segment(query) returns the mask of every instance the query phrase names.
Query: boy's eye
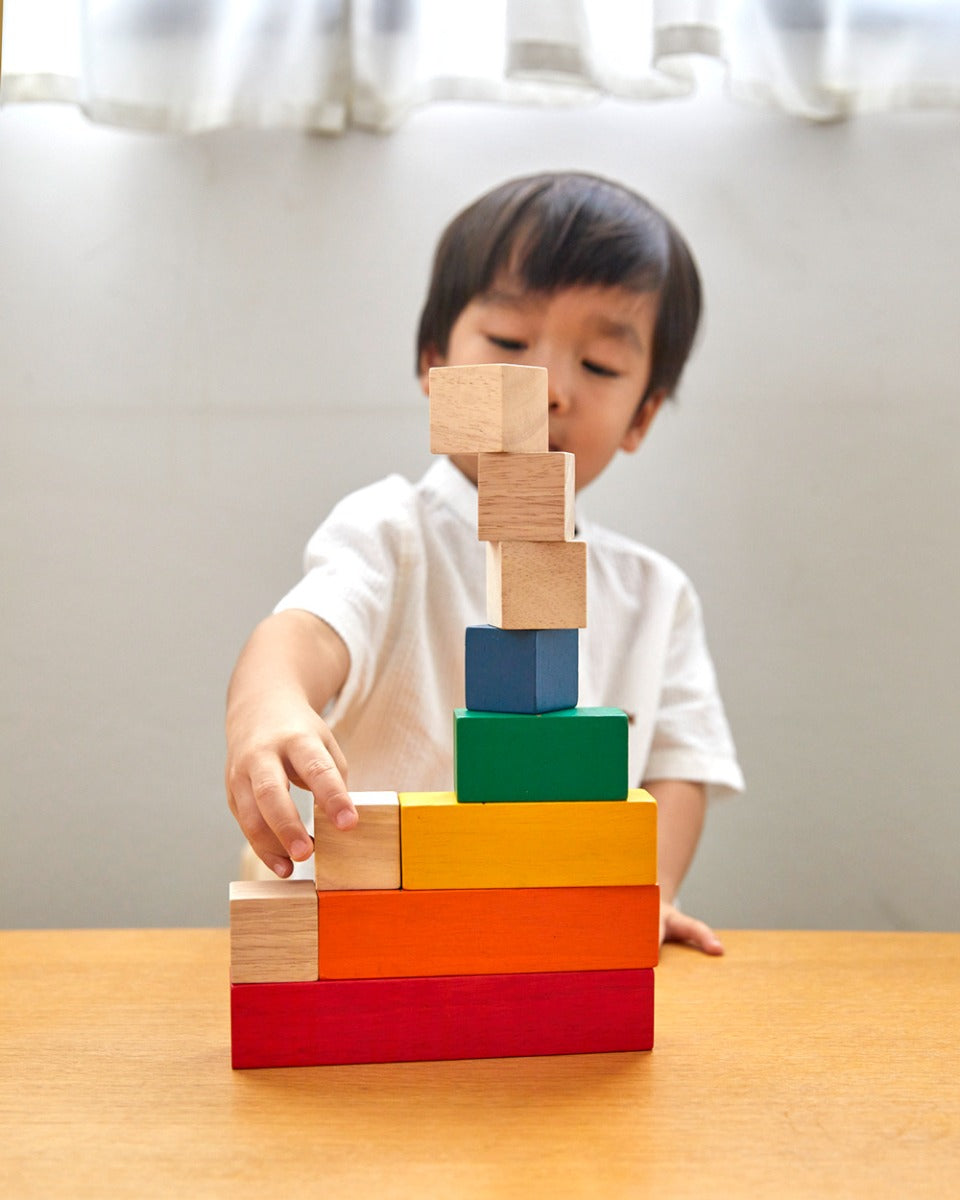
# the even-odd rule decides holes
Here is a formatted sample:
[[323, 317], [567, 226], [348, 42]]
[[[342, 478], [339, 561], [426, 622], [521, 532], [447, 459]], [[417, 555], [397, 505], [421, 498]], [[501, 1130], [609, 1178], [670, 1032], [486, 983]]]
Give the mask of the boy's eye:
[[499, 348], [513, 352], [518, 352], [526, 349], [526, 343], [515, 339], [492, 335], [488, 335], [488, 340]]
[[620, 372], [612, 369], [590, 360], [583, 360], [583, 367], [589, 372], [596, 375], [607, 378], [619, 378]]

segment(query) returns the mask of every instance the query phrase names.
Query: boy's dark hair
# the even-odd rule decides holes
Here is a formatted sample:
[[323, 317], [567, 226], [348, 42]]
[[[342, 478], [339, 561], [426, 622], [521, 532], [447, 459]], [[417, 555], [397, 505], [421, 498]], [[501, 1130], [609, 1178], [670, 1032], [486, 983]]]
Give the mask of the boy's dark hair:
[[701, 286], [696, 264], [686, 242], [666, 216], [635, 192], [619, 184], [584, 173], [566, 172], [536, 175], [512, 180], [483, 195], [451, 221], [439, 241], [418, 334], [418, 371], [423, 353], [431, 349], [444, 356], [452, 327], [466, 305], [489, 290], [500, 271], [514, 273], [527, 289], [548, 294], [569, 286], [615, 286], [643, 293], [660, 292], [651, 359], [651, 374], [646, 396], [659, 389], [674, 392], [695, 337], [701, 311]]

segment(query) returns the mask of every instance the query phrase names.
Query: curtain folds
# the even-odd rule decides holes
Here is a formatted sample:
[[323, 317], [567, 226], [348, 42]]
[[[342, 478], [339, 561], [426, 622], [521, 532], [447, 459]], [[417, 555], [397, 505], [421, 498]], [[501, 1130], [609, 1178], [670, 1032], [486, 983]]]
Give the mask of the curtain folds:
[[152, 130], [194, 132], [227, 126], [294, 127], [336, 134], [352, 127], [384, 131], [395, 127], [418, 105], [446, 99], [545, 104], [571, 103], [604, 96], [640, 101], [689, 95], [697, 88], [697, 64], [704, 56], [720, 62], [729, 94], [811, 119], [828, 120], [895, 108], [960, 106], [960, 0], [340, 0], [6, 0], [0, 101], [53, 100], [77, 103], [92, 120]]

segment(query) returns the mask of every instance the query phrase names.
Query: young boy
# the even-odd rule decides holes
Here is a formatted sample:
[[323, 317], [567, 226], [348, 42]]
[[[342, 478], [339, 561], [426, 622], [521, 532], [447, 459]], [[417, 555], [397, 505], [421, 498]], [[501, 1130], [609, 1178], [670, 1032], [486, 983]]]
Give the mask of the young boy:
[[[485, 620], [484, 549], [476, 534], [476, 456], [438, 459], [417, 485], [394, 476], [345, 498], [307, 545], [305, 576], [256, 629], [238, 660], [228, 692], [226, 783], [230, 807], [258, 857], [281, 877], [312, 853], [312, 843], [289, 793], [290, 782], [311, 792], [328, 819], [344, 830], [358, 821], [345, 780], [356, 790], [449, 790], [452, 786], [452, 710], [464, 703], [464, 629]], [[587, 175], [566, 172], [513, 180], [482, 197], [453, 220], [439, 243], [419, 333], [417, 370], [424, 389], [432, 366], [503, 362], [542, 366], [548, 370], [550, 449], [575, 453], [577, 492], [598, 476], [618, 452], [636, 452], [664, 401], [676, 388], [700, 318], [700, 282], [692, 256], [672, 224], [642, 198], [621, 186]], [[708, 788], [740, 790], [742, 780], [706, 646], [698, 600], [685, 576], [662, 556], [586, 521], [580, 513], [576, 533], [588, 544], [588, 626], [580, 635], [580, 704], [620, 706], [629, 714], [630, 778], [658, 799], [662, 939], [684, 941], [716, 955], [723, 947], [707, 925], [680, 912], [675, 897], [700, 837]]]

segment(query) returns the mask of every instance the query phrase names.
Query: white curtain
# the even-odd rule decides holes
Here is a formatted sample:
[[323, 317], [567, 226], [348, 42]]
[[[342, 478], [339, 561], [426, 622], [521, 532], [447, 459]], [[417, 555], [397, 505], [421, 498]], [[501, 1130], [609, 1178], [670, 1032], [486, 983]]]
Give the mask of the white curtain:
[[890, 108], [960, 106], [960, 0], [341, 0], [5, 0], [0, 101], [55, 100], [74, 102], [94, 121], [148, 129], [192, 132], [226, 126], [293, 127], [335, 133], [350, 128], [393, 129], [414, 107], [440, 98], [554, 104], [607, 96], [638, 100], [689, 95], [697, 85], [697, 55], [722, 61], [727, 88], [734, 97], [772, 104], [791, 113], [821, 121]]

